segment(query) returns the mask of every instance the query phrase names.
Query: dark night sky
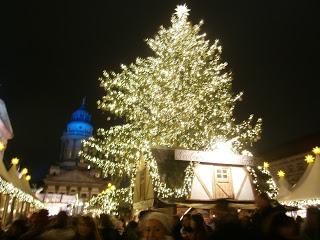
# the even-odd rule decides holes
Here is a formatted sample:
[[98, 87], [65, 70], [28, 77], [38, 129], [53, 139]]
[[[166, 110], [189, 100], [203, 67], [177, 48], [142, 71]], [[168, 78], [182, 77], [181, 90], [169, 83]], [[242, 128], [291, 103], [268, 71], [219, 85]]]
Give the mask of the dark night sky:
[[[6, 161], [17, 155], [21, 160], [21, 164], [29, 168], [34, 179], [38, 179], [46, 174], [50, 163], [56, 161], [59, 155], [60, 138], [72, 112], [80, 105], [82, 97], [87, 95], [88, 109], [92, 114], [95, 128], [106, 126], [106, 116], [96, 109], [96, 101], [104, 94], [98, 86], [98, 78], [104, 69], [118, 71], [120, 63], [128, 64], [138, 56], [144, 57], [151, 54], [143, 39], [153, 36], [158, 30], [160, 25], [168, 26], [176, 4], [185, 2], [171, 0], [151, 1], [69, 1], [65, 0], [45, 1], [38, 1], [12, 1], [0, 7], [0, 85], [0, 96], [6, 103], [15, 136], [9, 143], [5, 156]], [[264, 119], [262, 139], [254, 146], [253, 152], [265, 151], [287, 141], [312, 133], [320, 131], [319, 115], [315, 110], [319, 108], [319, 79], [318, 70], [320, 50], [317, 34], [319, 30], [318, 8], [315, 1], [295, 1], [278, 0], [262, 1], [199, 0], [186, 2], [191, 10], [190, 18], [194, 24], [204, 19], [203, 31], [207, 33], [210, 40], [220, 39], [223, 49], [223, 57], [234, 74], [234, 91], [245, 91], [244, 100], [238, 105], [236, 116], [239, 121], [252, 113]]]

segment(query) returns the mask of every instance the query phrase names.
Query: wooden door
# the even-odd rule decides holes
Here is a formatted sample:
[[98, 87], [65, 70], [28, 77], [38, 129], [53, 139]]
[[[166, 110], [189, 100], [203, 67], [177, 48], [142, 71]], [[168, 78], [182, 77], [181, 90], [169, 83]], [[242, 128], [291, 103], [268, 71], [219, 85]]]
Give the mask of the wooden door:
[[219, 166], [215, 167], [214, 178], [215, 199], [216, 198], [234, 198], [232, 182], [231, 169], [227, 167], [217, 167]]

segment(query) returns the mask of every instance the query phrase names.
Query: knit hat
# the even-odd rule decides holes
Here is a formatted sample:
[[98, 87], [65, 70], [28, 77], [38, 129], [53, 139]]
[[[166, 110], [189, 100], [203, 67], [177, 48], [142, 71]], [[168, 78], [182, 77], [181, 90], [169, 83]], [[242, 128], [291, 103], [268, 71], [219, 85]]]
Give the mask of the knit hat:
[[156, 220], [160, 222], [169, 234], [170, 232], [171, 234], [172, 225], [172, 221], [169, 216], [163, 213], [159, 212], [149, 212], [151, 213], [147, 213], [143, 220], [144, 221], [152, 220]]

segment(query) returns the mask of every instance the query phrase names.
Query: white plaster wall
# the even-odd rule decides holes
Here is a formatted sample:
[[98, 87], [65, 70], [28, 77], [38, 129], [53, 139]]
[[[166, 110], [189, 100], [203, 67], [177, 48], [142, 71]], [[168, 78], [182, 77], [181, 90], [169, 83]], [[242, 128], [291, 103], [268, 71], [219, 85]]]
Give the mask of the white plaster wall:
[[[254, 197], [249, 175], [245, 180], [246, 175], [248, 175], [247, 171], [243, 168], [245, 167], [231, 167], [232, 177], [233, 187], [234, 193], [234, 197], [238, 200], [254, 200]], [[239, 195], [239, 193], [240, 189], [242, 184], [243, 184], [242, 190], [241, 191]], [[236, 198], [237, 196], [238, 194], [238, 198]]]
[[213, 178], [214, 170], [213, 166], [201, 164], [199, 164], [195, 169], [195, 173], [199, 174], [198, 175], [205, 184], [210, 194], [210, 198], [208, 195], [201, 185], [197, 177], [195, 175], [194, 177], [192, 185], [191, 194], [190, 199], [201, 200], [208, 200], [212, 199], [213, 193], [213, 185], [212, 187], [213, 182]]

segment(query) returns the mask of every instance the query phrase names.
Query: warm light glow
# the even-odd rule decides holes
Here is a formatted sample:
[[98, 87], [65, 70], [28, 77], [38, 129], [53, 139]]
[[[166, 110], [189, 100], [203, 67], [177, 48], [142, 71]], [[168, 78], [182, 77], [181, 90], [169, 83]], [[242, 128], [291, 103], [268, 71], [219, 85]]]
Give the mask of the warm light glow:
[[108, 183], [107, 187], [109, 188], [113, 185], [111, 183]]
[[312, 151], [313, 151], [314, 154], [319, 155], [320, 153], [320, 147], [316, 146], [317, 147], [314, 147]]
[[28, 175], [24, 178], [28, 181], [32, 180], [31, 179], [31, 176], [29, 175]]
[[280, 178], [285, 176], [285, 172], [281, 170], [279, 170], [277, 175], [280, 177]]
[[310, 154], [305, 156], [305, 161], [309, 164], [314, 163], [315, 158], [311, 155]]
[[264, 168], [269, 168], [270, 164], [268, 162], [264, 162], [263, 165]]
[[0, 151], [3, 151], [5, 149], [5, 145], [1, 142], [0, 143]]
[[179, 18], [183, 17], [184, 16], [188, 17], [187, 16], [189, 15], [188, 11], [189, 13], [190, 9], [188, 9], [186, 4], [182, 5], [178, 5], [175, 10], [176, 11], [175, 13], [178, 17]]
[[26, 174], [28, 173], [28, 169], [27, 168], [23, 168], [21, 172], [21, 174], [25, 175]]
[[116, 188], [113, 184], [110, 189], [111, 189], [113, 192]]
[[16, 165], [19, 163], [19, 159], [16, 157], [14, 158], [12, 158], [11, 163], [11, 164]]

